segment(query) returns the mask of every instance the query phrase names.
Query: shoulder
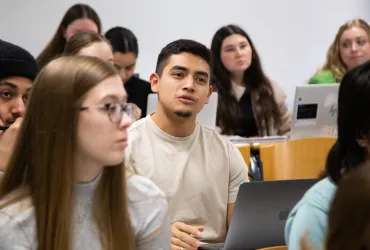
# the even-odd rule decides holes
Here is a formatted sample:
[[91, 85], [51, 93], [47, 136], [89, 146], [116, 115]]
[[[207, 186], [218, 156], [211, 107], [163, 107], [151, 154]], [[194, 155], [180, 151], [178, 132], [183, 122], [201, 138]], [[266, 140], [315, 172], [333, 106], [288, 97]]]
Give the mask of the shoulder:
[[331, 83], [336, 83], [336, 80], [334, 74], [331, 70], [323, 70], [318, 73], [311, 78], [308, 83], [310, 84], [314, 84]]
[[291, 215], [296, 214], [300, 209], [305, 208], [313, 208], [318, 209], [326, 214], [327, 214], [330, 208], [331, 203], [334, 197], [336, 190], [336, 186], [329, 178], [325, 178], [317, 183], [308, 190], [293, 210], [292, 209]]
[[328, 178], [325, 178], [317, 183], [309, 189], [303, 197], [303, 201], [308, 204], [322, 209], [322, 210], [327, 212], [330, 208], [331, 203], [333, 199], [337, 188], [335, 184]]
[[287, 221], [285, 231], [287, 241], [292, 241], [288, 244], [298, 244], [300, 238], [306, 231], [309, 227], [309, 237], [311, 242], [321, 242], [321, 235], [327, 231], [327, 218], [332, 201], [336, 191], [336, 186], [329, 178], [325, 178], [317, 183], [309, 189], [293, 209], [290, 214]]
[[202, 124], [198, 123], [199, 129], [199, 138], [200, 142], [198, 143], [203, 143], [208, 145], [209, 148], [220, 150], [224, 150], [225, 153], [229, 153], [230, 148], [234, 147], [233, 146], [233, 145], [226, 135], [222, 135], [215, 129], [209, 127]]
[[129, 139], [128, 137], [129, 141], [131, 141], [138, 135], [143, 131], [146, 129], [147, 125], [147, 120], [150, 119], [150, 115], [148, 115], [148, 116], [134, 122], [128, 129]]
[[139, 175], [131, 175], [127, 180], [127, 192], [128, 198], [130, 203], [134, 203], [143, 202], [147, 203], [149, 199], [153, 201], [151, 202], [155, 202], [155, 200], [161, 200], [165, 197], [163, 192], [150, 180], [149, 179]]
[[285, 92], [284, 91], [276, 82], [272, 81], [271, 80], [271, 85], [275, 99], [277, 103], [285, 102], [285, 101], [287, 97]]

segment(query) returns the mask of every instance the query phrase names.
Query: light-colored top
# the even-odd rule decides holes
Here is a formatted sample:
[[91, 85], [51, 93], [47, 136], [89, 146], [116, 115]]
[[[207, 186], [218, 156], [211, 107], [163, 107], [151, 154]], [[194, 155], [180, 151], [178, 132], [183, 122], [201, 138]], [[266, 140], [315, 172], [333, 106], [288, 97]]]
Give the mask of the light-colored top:
[[338, 82], [335, 77], [332, 71], [330, 70], [323, 70], [315, 75], [310, 79], [308, 83], [311, 84], [323, 84], [336, 83]]
[[[167, 219], [167, 203], [161, 191], [149, 180], [143, 177], [137, 176], [133, 176], [128, 179], [127, 186], [127, 192], [129, 203], [129, 211], [131, 222], [135, 236], [137, 250], [169, 249], [170, 243], [170, 234], [169, 223]], [[35, 216], [31, 198], [27, 198], [0, 210], [0, 249], [15, 250], [37, 250], [36, 233]], [[100, 175], [88, 184], [77, 185], [76, 195], [77, 199], [76, 208], [77, 214], [74, 229], [74, 234], [75, 240], [73, 249], [84, 250], [101, 250], [100, 240], [97, 229], [92, 216], [92, 198], [97, 185], [100, 179]]]
[[243, 96], [245, 91], [246, 91], [246, 87], [242, 85], [236, 84], [235, 82], [231, 81], [232, 88], [233, 92], [234, 95], [238, 102], [239, 100], [240, 102], [241, 97]]
[[129, 145], [125, 152], [126, 165], [140, 174], [149, 178], [165, 192], [169, 205], [169, 216], [172, 223], [181, 222], [191, 225], [205, 227], [201, 241], [206, 242], [221, 242], [225, 240], [227, 225], [227, 205], [234, 203], [241, 183], [248, 180], [248, 169], [238, 149], [229, 141], [213, 130], [197, 123], [195, 130], [189, 137], [174, 137], [164, 132], [155, 124], [150, 115], [136, 122], [129, 129]]
[[301, 249], [300, 246], [300, 239], [308, 229], [307, 243], [313, 247], [313, 249], [323, 249], [328, 228], [328, 215], [330, 207], [336, 191], [336, 186], [329, 178], [325, 178], [317, 183], [307, 191], [303, 197], [297, 204], [291, 212], [287, 220], [285, 231], [285, 238], [288, 249], [297, 250]]

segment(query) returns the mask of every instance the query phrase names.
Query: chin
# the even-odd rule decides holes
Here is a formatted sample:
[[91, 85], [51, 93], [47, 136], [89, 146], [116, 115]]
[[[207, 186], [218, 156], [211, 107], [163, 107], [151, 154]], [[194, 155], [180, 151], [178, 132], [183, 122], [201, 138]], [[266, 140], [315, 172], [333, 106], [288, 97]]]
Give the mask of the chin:
[[174, 112], [177, 117], [185, 118], [189, 118], [193, 116], [194, 112], [191, 110], [175, 110]]
[[116, 155], [108, 154], [107, 154], [105, 158], [102, 162], [104, 163], [104, 166], [114, 166], [122, 164], [124, 161], [124, 154], [123, 152], [119, 154], [121, 155], [115, 154]]

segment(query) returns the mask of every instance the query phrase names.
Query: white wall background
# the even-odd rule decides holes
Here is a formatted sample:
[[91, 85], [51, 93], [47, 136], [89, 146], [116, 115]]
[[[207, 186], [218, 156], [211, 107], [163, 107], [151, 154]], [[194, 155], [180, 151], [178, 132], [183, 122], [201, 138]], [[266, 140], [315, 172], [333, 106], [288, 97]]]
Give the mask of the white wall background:
[[[358, 17], [370, 22], [370, 0], [224, 0], [188, 0], [184, 1], [166, 0], [91, 0], [81, 2], [89, 4], [99, 13], [103, 24], [103, 31], [118, 25], [128, 27], [138, 36], [140, 54], [136, 71], [144, 78], [148, 77], [155, 67], [157, 56], [163, 46], [172, 41], [179, 38], [187, 38], [194, 39], [209, 46], [213, 35], [219, 27], [231, 23], [240, 25], [249, 33], [262, 59], [263, 65], [269, 77], [279, 83], [287, 93], [289, 106], [294, 98], [295, 86], [306, 82], [309, 78], [325, 60], [326, 52], [340, 25], [350, 19]], [[36, 57], [53, 35], [65, 11], [73, 4], [78, 2], [74, 0], [0, 0], [0, 38], [13, 42], [27, 49]]]

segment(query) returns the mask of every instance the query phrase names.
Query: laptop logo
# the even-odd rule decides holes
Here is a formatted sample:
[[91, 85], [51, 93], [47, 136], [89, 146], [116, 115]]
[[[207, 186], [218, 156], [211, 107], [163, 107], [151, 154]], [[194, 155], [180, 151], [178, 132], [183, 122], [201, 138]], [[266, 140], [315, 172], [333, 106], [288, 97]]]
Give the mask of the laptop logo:
[[289, 208], [288, 208], [284, 210], [279, 212], [279, 220], [285, 220], [283, 221], [287, 220], [288, 216], [289, 216], [290, 210]]
[[332, 105], [330, 109], [329, 113], [332, 117], [337, 115], [338, 111], [338, 109], [337, 105]]

